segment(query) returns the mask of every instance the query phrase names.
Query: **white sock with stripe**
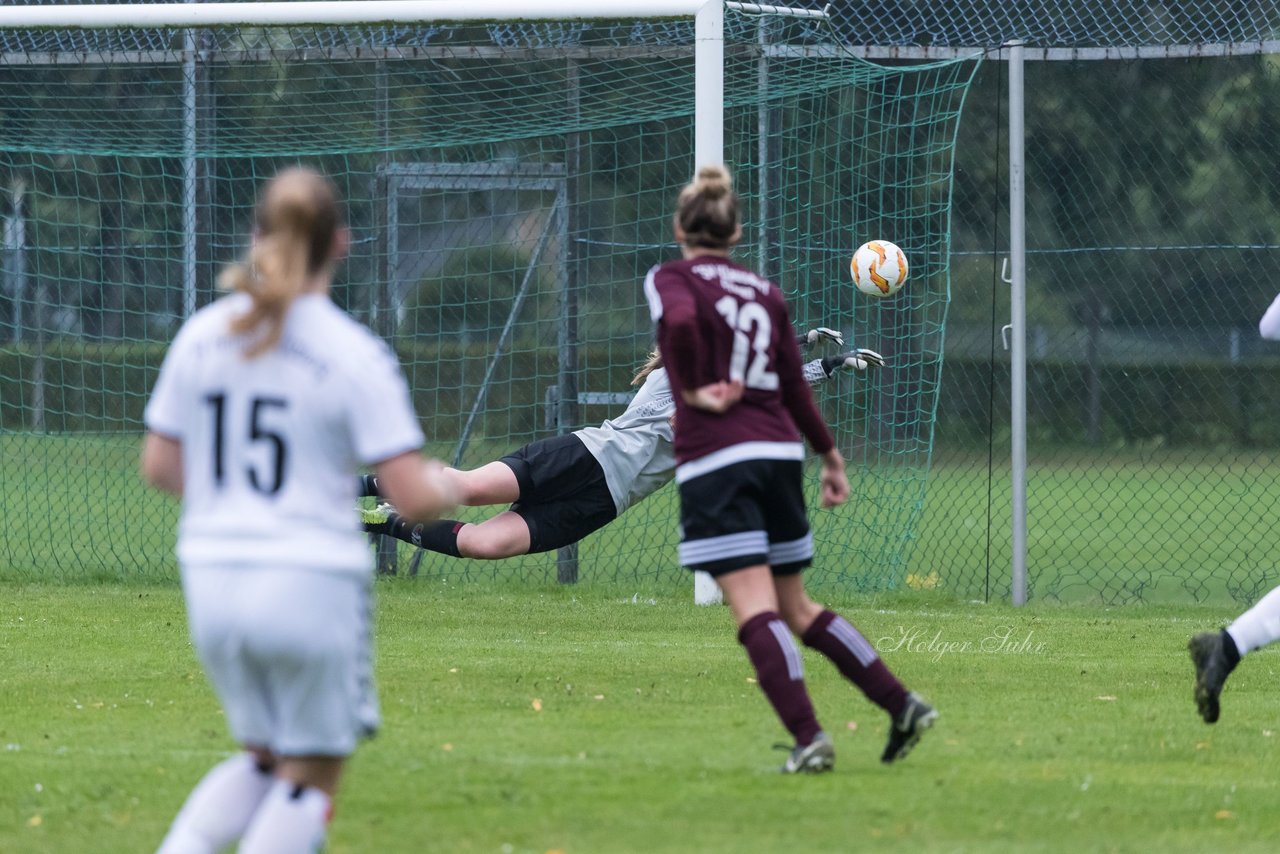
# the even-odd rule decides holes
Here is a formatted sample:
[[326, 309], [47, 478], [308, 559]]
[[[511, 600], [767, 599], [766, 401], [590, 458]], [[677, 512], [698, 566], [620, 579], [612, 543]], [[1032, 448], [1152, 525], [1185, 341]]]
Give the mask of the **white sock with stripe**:
[[228, 759], [211, 769], [191, 792], [158, 850], [158, 854], [214, 854], [242, 836], [274, 780], [271, 773], [260, 771], [252, 754], [242, 753]]
[[263, 801], [244, 836], [239, 849], [240, 854], [312, 854], [319, 851], [324, 844], [331, 805], [330, 797], [318, 789], [300, 786], [284, 780], [277, 780]]

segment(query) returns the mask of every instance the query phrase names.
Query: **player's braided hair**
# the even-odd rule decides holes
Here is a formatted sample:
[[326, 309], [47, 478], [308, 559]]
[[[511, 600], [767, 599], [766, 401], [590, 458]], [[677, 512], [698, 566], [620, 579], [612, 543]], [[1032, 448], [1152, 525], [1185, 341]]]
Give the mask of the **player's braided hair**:
[[736, 242], [739, 235], [739, 198], [733, 189], [731, 176], [723, 165], [713, 164], [700, 167], [694, 180], [682, 189], [677, 202], [676, 223], [683, 232], [685, 245], [720, 250], [728, 249]]
[[219, 284], [224, 289], [248, 293], [254, 302], [249, 311], [233, 319], [231, 330], [236, 334], [259, 332], [245, 351], [250, 359], [273, 348], [279, 341], [286, 311], [293, 300], [302, 293], [308, 279], [330, 262], [341, 221], [336, 189], [328, 179], [312, 169], [296, 167], [282, 171], [269, 181], [262, 193], [256, 210], [253, 246], [245, 259], [227, 268], [220, 277]]

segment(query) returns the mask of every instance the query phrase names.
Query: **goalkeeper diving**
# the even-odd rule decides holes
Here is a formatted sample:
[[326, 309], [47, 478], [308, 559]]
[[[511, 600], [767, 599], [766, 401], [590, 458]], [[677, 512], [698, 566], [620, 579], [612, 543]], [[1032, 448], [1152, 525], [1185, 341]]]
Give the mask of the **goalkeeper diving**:
[[[554, 550], [577, 542], [603, 527], [674, 478], [675, 468], [673, 445], [675, 405], [667, 372], [655, 350], [631, 381], [640, 388], [623, 413], [596, 426], [534, 441], [493, 462], [468, 470], [445, 468], [443, 476], [449, 480], [459, 506], [511, 505], [507, 509], [477, 524], [443, 520], [415, 524], [402, 518], [389, 503], [362, 511], [365, 531], [394, 537], [424, 549], [449, 556], [492, 560]], [[886, 363], [879, 353], [866, 349], [842, 350], [834, 355], [811, 360], [802, 367], [805, 380], [812, 386], [823, 384], [843, 368], [863, 374]], [[824, 342], [844, 348], [841, 333], [820, 326], [799, 337], [805, 347]], [[361, 482], [364, 496], [380, 496], [376, 477], [367, 474]]]

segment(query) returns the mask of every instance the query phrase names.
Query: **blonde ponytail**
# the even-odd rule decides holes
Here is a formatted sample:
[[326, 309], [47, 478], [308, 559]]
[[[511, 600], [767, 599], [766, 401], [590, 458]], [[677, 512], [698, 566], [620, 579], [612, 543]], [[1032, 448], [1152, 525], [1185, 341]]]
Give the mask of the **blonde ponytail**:
[[252, 301], [251, 309], [231, 321], [232, 334], [254, 334], [245, 351], [246, 358], [254, 358], [274, 348], [280, 341], [286, 314], [293, 301], [304, 292], [308, 280], [330, 260], [340, 222], [335, 191], [327, 180], [317, 172], [303, 168], [293, 168], [280, 173], [269, 182], [263, 193], [257, 210], [254, 245], [244, 260], [227, 268], [218, 279], [221, 289], [247, 293]]

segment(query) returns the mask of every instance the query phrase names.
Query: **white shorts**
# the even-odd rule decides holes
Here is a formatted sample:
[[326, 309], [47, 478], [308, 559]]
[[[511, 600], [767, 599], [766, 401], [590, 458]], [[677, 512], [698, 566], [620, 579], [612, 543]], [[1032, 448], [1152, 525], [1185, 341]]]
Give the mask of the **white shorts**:
[[244, 746], [268, 748], [278, 755], [343, 757], [352, 753], [358, 740], [377, 731], [379, 715], [372, 677], [371, 644], [371, 577], [300, 569], [238, 566], [183, 568], [182, 577], [192, 639], [198, 655], [224, 709], [231, 733]]

